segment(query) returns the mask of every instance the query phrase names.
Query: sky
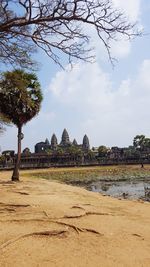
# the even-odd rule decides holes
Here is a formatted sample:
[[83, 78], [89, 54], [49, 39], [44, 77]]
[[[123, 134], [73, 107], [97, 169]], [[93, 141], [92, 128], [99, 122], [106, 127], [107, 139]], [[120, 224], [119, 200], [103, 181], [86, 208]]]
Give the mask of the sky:
[[[113, 69], [106, 52], [96, 35], [92, 34], [92, 43], [95, 47], [96, 59], [94, 64], [80, 62], [76, 63], [71, 71], [68, 65], [64, 65], [64, 70], [50, 60], [44, 53], [39, 52], [35, 58], [41, 63], [41, 67], [37, 74], [42, 88], [44, 99], [41, 110], [38, 116], [23, 127], [24, 138], [22, 142], [22, 149], [28, 146], [33, 153], [36, 142], [45, 141], [46, 137], [50, 140], [53, 133], [55, 133], [60, 143], [63, 128], [67, 128], [71, 142], [75, 137], [79, 144], [82, 143], [84, 134], [88, 135], [91, 147], [97, 147], [101, 145], [105, 145], [109, 147], [115, 146], [124, 147], [132, 145], [133, 139], [137, 134], [143, 134], [150, 138], [150, 38], [150, 21], [149, 17], [150, 11], [150, 1], [146, 0], [113, 0], [116, 6], [124, 11], [131, 21], [137, 21], [140, 28], [144, 29], [144, 35], [133, 40], [129, 41], [122, 39], [117, 42], [112, 43], [112, 54], [117, 60]], [[1, 151], [11, 149], [16, 151], [17, 143], [17, 129], [13, 126], [7, 128], [3, 135], [0, 136], [0, 143]]]

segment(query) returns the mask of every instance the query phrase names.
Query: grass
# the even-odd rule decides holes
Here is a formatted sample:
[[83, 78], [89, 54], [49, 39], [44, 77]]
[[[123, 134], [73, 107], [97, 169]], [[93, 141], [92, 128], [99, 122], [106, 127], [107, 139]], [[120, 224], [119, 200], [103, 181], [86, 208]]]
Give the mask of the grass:
[[87, 185], [93, 182], [100, 181], [115, 181], [142, 180], [146, 181], [150, 180], [150, 165], [146, 165], [142, 169], [140, 165], [126, 165], [122, 166], [118, 165], [120, 166], [107, 166], [89, 167], [85, 167], [63, 168], [55, 168], [36, 170], [32, 170], [22, 171], [21, 174], [22, 176], [36, 178], [40, 178], [57, 181], [69, 184], [76, 185]]

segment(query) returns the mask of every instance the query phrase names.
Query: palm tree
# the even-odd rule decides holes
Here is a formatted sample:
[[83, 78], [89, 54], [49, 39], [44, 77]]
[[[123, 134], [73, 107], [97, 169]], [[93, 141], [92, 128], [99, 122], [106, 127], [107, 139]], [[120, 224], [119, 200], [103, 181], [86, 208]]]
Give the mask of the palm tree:
[[10, 126], [11, 125], [9, 120], [5, 117], [4, 116], [3, 114], [0, 114], [0, 134], [4, 132], [6, 130], [5, 127], [6, 126]]
[[21, 141], [23, 137], [22, 130], [22, 126], [32, 119], [36, 115], [37, 115], [40, 109], [42, 99], [42, 95], [40, 85], [37, 78], [35, 74], [31, 73], [28, 73], [23, 70], [15, 70], [11, 72], [3, 72], [0, 82], [0, 113], [2, 114], [18, 128], [18, 148], [17, 157], [12, 177], [12, 181], [19, 181], [19, 170], [21, 154]]

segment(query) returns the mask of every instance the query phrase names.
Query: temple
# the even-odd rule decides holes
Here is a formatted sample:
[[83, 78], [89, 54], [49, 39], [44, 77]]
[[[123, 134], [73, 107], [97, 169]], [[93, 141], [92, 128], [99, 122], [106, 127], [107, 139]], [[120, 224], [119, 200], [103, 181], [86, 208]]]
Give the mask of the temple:
[[56, 150], [62, 149], [64, 150], [70, 147], [74, 147], [82, 149], [83, 151], [87, 151], [90, 150], [89, 137], [88, 139], [87, 135], [84, 135], [82, 144], [78, 144], [75, 138], [72, 143], [70, 140], [69, 135], [66, 129], [64, 129], [62, 135], [60, 143], [58, 145], [58, 141], [57, 138], [55, 134], [52, 135], [51, 140], [51, 144], [47, 138], [46, 138], [45, 142], [40, 142], [35, 145], [35, 153], [38, 153], [47, 152], [51, 150], [54, 151], [58, 151]]
[[[49, 141], [47, 137], [45, 141], [40, 142], [35, 145], [35, 151], [32, 153], [29, 148], [26, 147], [21, 154], [21, 161], [20, 166], [22, 169], [31, 168], [47, 168], [51, 167], [86, 166], [109, 165], [128, 164], [140, 164], [142, 168], [144, 164], [150, 164], [150, 147], [149, 142], [150, 138], [145, 138], [146, 142], [143, 144], [146, 146], [133, 145], [134, 146], [124, 147], [120, 148], [115, 146], [110, 148], [102, 145], [98, 147], [93, 147], [90, 149], [89, 139], [87, 135], [84, 135], [82, 143], [80, 145], [75, 139], [71, 140], [68, 133], [66, 129], [64, 129], [61, 138], [60, 143], [54, 133]], [[7, 169], [12, 169], [16, 161], [17, 156], [13, 150], [2, 151], [0, 165], [0, 170]], [[139, 135], [134, 138], [134, 140], [139, 140]]]

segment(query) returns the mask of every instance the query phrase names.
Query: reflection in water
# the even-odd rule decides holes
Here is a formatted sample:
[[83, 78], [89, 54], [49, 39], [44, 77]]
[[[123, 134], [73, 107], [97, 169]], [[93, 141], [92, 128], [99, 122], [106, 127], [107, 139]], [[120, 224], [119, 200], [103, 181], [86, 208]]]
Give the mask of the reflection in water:
[[104, 194], [109, 195], [115, 197], [120, 197], [132, 199], [137, 199], [142, 198], [146, 200], [150, 201], [150, 182], [133, 182], [128, 181], [122, 182], [124, 181], [116, 182], [105, 182], [97, 181], [99, 182], [92, 183], [90, 187], [91, 190], [95, 192], [106, 193]]
[[101, 186], [101, 190], [106, 192], [107, 190], [108, 192], [110, 185], [111, 187], [110, 183], [105, 184], [107, 183], [102, 183]]

